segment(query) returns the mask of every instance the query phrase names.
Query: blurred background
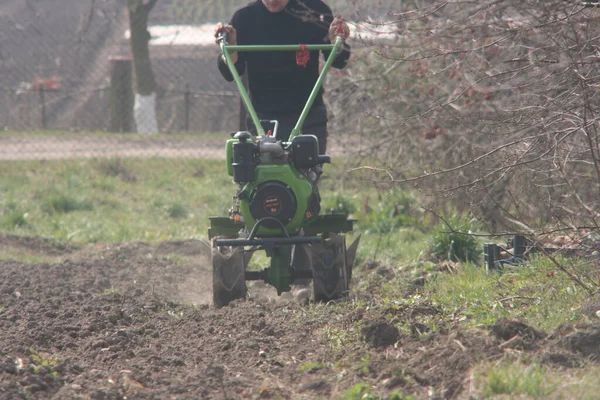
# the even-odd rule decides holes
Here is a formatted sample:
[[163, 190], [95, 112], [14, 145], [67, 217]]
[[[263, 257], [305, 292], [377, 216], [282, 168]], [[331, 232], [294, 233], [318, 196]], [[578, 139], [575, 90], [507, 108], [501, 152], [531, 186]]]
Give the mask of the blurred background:
[[[152, 2], [137, 0], [6, 0], [0, 7], [0, 127], [6, 132], [45, 131], [62, 132], [62, 138], [37, 138], [33, 146], [14, 139], [6, 139], [0, 157], [6, 159], [41, 157], [58, 158], [61, 151], [66, 157], [76, 151], [81, 156], [109, 153], [111, 136], [102, 136], [102, 140], [90, 140], [65, 136], [65, 132], [87, 133], [92, 132], [130, 133], [142, 131], [136, 122], [134, 112], [134, 93], [147, 91], [155, 93], [156, 133], [174, 134], [190, 133], [195, 135], [172, 143], [166, 137], [138, 141], [132, 134], [120, 149], [138, 155], [154, 155], [152, 145], [184, 152], [194, 145], [196, 153], [222, 155], [223, 134], [213, 138], [207, 149], [194, 139], [237, 131], [245, 117], [236, 86], [222, 78], [215, 65], [219, 50], [213, 38], [214, 26], [221, 21], [228, 21], [237, 7], [246, 4], [246, 0], [195, 1], [183, 0], [163, 0]], [[153, 76], [140, 72], [139, 85], [136, 80], [131, 41], [131, 30], [141, 20], [141, 30], [148, 33], [149, 71]], [[329, 4], [344, 9], [346, 14], [359, 11], [355, 2], [336, 1]], [[390, 9], [382, 4], [377, 13], [384, 16]], [[121, 136], [115, 136], [119, 144], [125, 139]]]
[[[334, 14], [343, 16], [351, 26], [352, 60], [346, 69], [330, 71], [325, 87], [330, 116], [329, 152], [343, 165], [344, 179], [366, 182], [378, 194], [401, 187], [419, 194], [419, 205], [438, 213], [466, 215], [483, 223], [487, 232], [541, 232], [545, 229], [597, 229], [600, 176], [599, 115], [599, 10], [597, 1], [566, 1], [526, 2], [518, 1], [444, 2], [432, 0], [328, 0]], [[222, 158], [227, 134], [238, 130], [244, 113], [235, 84], [224, 81], [215, 67], [219, 50], [212, 35], [215, 23], [228, 20], [243, 0], [3, 0], [0, 9], [0, 160], [56, 159], [106, 157]], [[153, 98], [153, 115], [135, 114], [135, 92]], [[140, 49], [136, 58], [131, 48]]]

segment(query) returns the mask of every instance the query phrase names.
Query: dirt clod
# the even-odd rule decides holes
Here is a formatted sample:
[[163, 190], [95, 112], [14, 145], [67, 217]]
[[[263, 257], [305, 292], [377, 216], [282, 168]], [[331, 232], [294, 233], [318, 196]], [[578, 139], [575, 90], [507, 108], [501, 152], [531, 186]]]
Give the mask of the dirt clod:
[[362, 334], [365, 342], [374, 347], [386, 347], [392, 345], [397, 342], [400, 336], [398, 329], [394, 326], [384, 321], [374, 321], [376, 322], [367, 323], [362, 329]]
[[581, 354], [585, 357], [600, 361], [600, 324], [593, 324], [595, 325], [580, 326], [572, 333], [563, 338], [563, 344], [571, 350]]
[[395, 377], [388, 378], [382, 381], [382, 383], [385, 387], [389, 389], [393, 389], [397, 387], [403, 386], [406, 384], [406, 380], [403, 378], [397, 376], [393, 376]]
[[299, 392], [316, 391], [321, 392], [321, 393], [330, 391], [331, 387], [330, 386], [325, 380], [319, 379], [320, 380], [316, 380], [308, 382], [300, 386], [299, 391]]
[[[507, 342], [502, 344], [512, 347], [529, 347], [534, 345], [539, 340], [547, 337], [546, 333], [539, 331], [524, 323], [524, 322], [512, 319], [499, 319], [496, 323], [491, 326], [491, 334], [498, 339]], [[513, 344], [509, 343], [510, 340]]]

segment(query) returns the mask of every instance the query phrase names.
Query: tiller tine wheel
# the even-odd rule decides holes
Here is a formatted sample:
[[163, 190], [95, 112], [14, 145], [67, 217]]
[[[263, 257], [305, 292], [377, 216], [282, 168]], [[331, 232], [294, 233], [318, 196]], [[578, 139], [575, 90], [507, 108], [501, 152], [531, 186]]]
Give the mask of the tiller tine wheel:
[[350, 279], [349, 270], [347, 263], [347, 253], [345, 243], [345, 236], [334, 234], [324, 243], [313, 246], [312, 268], [313, 266], [313, 295], [315, 302], [325, 302], [342, 298], [348, 295]]
[[245, 272], [247, 261], [242, 247], [212, 246], [212, 253], [213, 275], [213, 304], [217, 307], [222, 307], [237, 299], [245, 299], [247, 291], [245, 277]]

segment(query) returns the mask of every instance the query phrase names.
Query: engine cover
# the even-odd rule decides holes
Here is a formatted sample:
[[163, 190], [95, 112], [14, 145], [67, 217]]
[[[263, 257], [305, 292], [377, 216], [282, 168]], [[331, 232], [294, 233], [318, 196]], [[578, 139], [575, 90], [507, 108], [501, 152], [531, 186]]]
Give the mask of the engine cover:
[[257, 165], [255, 169], [254, 180], [244, 185], [238, 195], [241, 214], [248, 229], [252, 230], [260, 219], [267, 217], [278, 219], [281, 224], [274, 220], [266, 220], [259, 225], [256, 231], [257, 237], [270, 237], [282, 235], [281, 225], [282, 223], [289, 234], [297, 234], [302, 227], [313, 191], [313, 186], [306, 176], [295, 168], [291, 163], [279, 164], [268, 164], [262, 163]]
[[[293, 191], [286, 185], [279, 181], [267, 181], [261, 183], [255, 188], [250, 197], [249, 207], [252, 217], [257, 221], [266, 217], [271, 217], [277, 219], [285, 226], [291, 221], [296, 214], [297, 208], [297, 200]], [[276, 221], [268, 220], [263, 223], [266, 228], [273, 229], [281, 227]]]

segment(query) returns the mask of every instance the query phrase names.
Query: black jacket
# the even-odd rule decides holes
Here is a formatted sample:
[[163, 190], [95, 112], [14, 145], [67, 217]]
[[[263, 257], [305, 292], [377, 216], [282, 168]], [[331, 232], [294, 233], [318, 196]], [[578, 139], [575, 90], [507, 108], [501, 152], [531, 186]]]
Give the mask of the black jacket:
[[[241, 76], [247, 68], [250, 94], [254, 106], [257, 112], [264, 115], [300, 114], [318, 78], [319, 68], [319, 51], [311, 51], [309, 60], [305, 68], [296, 63], [296, 54], [293, 50], [284, 52], [238, 52], [238, 59], [235, 65]], [[286, 8], [278, 13], [270, 13], [260, 0], [256, 0], [238, 9], [234, 14], [230, 23], [237, 31], [237, 39], [239, 45], [310, 44], [329, 44], [328, 29], [333, 17], [331, 9], [321, 0], [290, 0]], [[350, 56], [350, 48], [345, 44], [343, 49], [333, 62], [333, 67], [340, 69], [346, 65]], [[226, 80], [232, 81], [233, 77], [227, 66], [219, 55], [218, 68]], [[323, 104], [322, 88], [313, 105], [318, 106]], [[326, 58], [330, 52], [324, 52]]]

